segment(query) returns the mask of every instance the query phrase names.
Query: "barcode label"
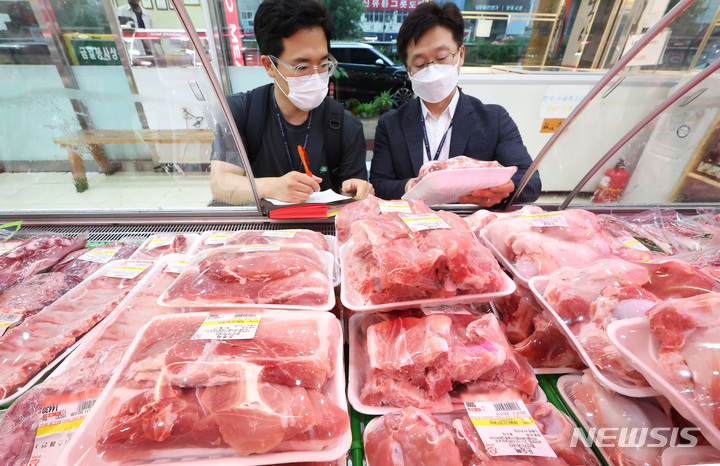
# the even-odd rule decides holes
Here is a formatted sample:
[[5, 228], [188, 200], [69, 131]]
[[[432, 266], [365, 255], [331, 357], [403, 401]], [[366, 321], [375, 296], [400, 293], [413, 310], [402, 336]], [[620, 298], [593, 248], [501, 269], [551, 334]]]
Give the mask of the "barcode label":
[[0, 336], [2, 336], [9, 327], [18, 322], [22, 319], [22, 316], [26, 313], [26, 309], [0, 308]]
[[120, 246], [116, 247], [98, 247], [91, 250], [78, 257], [78, 260], [89, 261], [91, 262], [104, 264], [110, 262], [121, 248]]
[[207, 237], [205, 241], [205, 245], [221, 245], [226, 244], [228, 240], [232, 233], [233, 232], [215, 232]]
[[407, 201], [384, 201], [378, 203], [381, 213], [397, 212], [408, 213], [412, 213], [412, 209]]
[[171, 273], [175, 273], [179, 274], [183, 272], [188, 266], [189, 262], [185, 260], [175, 260], [170, 262], [169, 262], [165, 270], [166, 272]]
[[210, 314], [201, 325], [192, 338], [192, 340], [213, 339], [225, 340], [248, 339], [254, 338], [256, 331], [261, 319], [262, 313], [258, 313], [214, 314]]
[[521, 217], [525, 219], [529, 222], [531, 227], [569, 227], [567, 220], [558, 212], [554, 213], [550, 213], [527, 215], [521, 215]]
[[436, 214], [399, 214], [400, 219], [401, 218], [411, 231], [416, 232], [431, 229], [450, 229], [451, 227]]
[[261, 236], [265, 237], [288, 238], [292, 238], [299, 232], [296, 230], [273, 230], [267, 231], [266, 229]]
[[152, 237], [146, 246], [146, 250], [152, 250], [159, 247], [168, 246], [172, 244], [175, 239], [175, 235], [157, 235]]
[[78, 409], [80, 411], [88, 411], [93, 407], [97, 400], [96, 399], [92, 399], [90, 400], [83, 401], [79, 404]]
[[465, 401], [465, 408], [488, 453], [492, 456], [532, 456], [555, 457], [557, 456], [541, 433], [522, 400], [505, 400], [493, 402]]
[[109, 277], [129, 279], [135, 278], [150, 266], [152, 265], [152, 261], [124, 261], [116, 265], [105, 273], [105, 276]]

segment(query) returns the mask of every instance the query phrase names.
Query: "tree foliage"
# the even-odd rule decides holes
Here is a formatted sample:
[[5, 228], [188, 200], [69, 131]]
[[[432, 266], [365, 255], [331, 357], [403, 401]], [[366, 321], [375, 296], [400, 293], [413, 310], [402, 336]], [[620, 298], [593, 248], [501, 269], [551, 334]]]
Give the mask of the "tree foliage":
[[335, 38], [341, 40], [351, 40], [358, 39], [362, 32], [360, 25], [360, 20], [364, 11], [364, 5], [362, 0], [320, 0], [328, 11], [335, 28]]

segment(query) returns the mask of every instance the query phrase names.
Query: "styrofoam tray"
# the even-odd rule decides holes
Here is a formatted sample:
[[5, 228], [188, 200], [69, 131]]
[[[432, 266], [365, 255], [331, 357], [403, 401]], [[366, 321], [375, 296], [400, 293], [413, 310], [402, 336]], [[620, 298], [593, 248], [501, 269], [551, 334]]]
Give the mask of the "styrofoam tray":
[[[315, 462], [334, 461], [346, 454], [353, 442], [349, 422], [348, 429], [342, 434], [335, 448], [323, 451], [294, 451], [241, 456], [232, 448], [219, 448], [174, 450], [172, 458], [164, 457], [148, 457], [144, 460], [132, 461], [134, 465], [162, 463], [167, 465], [198, 466], [213, 465], [222, 466], [241, 466], [260, 465], [309, 461]], [[153, 318], [139, 331], [122, 360], [91, 411], [60, 455], [57, 464], [61, 466], [117, 466], [128, 463], [116, 462], [106, 462], [99, 457], [96, 448], [96, 433], [104, 421], [107, 406], [114, 392], [118, 379], [131, 362], [131, 358], [142, 340], [144, 334], [154, 320], [159, 319], [187, 318], [188, 314], [169, 314]], [[338, 346], [335, 350], [335, 373], [332, 380], [326, 384], [325, 392], [342, 410], [347, 411], [347, 403], [345, 392], [342, 338], [338, 338]], [[320, 321], [326, 321], [328, 325], [339, 325], [339, 321], [331, 314], [320, 312], [304, 312], [301, 318], [314, 318]], [[300, 317], [297, 312], [270, 311], [267, 314], [290, 320]], [[339, 335], [342, 336], [342, 331], [338, 329]]]
[[514, 278], [518, 280], [520, 284], [529, 289], [529, 279], [532, 277], [527, 277], [519, 273], [509, 259], [502, 254], [490, 240], [486, 237], [483, 228], [479, 235], [482, 240], [487, 247], [493, 254], [497, 258], [498, 262], [510, 272]]
[[[78, 338], [75, 343], [62, 351], [46, 366], [15, 392], [11, 395], [1, 400], [0, 401], [0, 406], [5, 406], [9, 405], [13, 402], [20, 396], [37, 383], [47, 374], [58, 366], [67, 357], [78, 348], [78, 347], [85, 339], [97, 326], [97, 325], [88, 332]], [[90, 281], [104, 275], [108, 270], [117, 266], [120, 261], [111, 261], [103, 266], [85, 279], [74, 288], [69, 291], [66, 295], [71, 293], [76, 289]], [[126, 261], [131, 259], [124, 259]]]
[[403, 195], [401, 199], [422, 199], [426, 205], [444, 204], [457, 202], [461, 196], [466, 195], [477, 189], [486, 189], [507, 183], [516, 171], [517, 167], [506, 167], [470, 168], [441, 170], [429, 173]]
[[498, 271], [503, 281], [503, 286], [501, 291], [491, 293], [460, 295], [451, 297], [430, 299], [426, 299], [379, 304], [365, 304], [362, 295], [353, 287], [349, 283], [349, 275], [341, 270], [342, 280], [340, 297], [342, 304], [347, 308], [357, 312], [380, 312], [432, 306], [479, 303], [492, 301], [497, 298], [512, 294], [516, 288], [515, 282], [503, 271]]
[[182, 235], [188, 237], [188, 250], [183, 254], [190, 255], [194, 255], [200, 243], [200, 235], [195, 233], [180, 234], [168, 233], [166, 234], [159, 234], [148, 237], [129, 258], [131, 260], [156, 260], [165, 255], [165, 253], [158, 257], [149, 257], [144, 254], [143, 249], [155, 238], [159, 236], [175, 236]]
[[631, 397], [648, 397], [657, 396], [659, 393], [653, 387], [640, 387], [633, 385], [609, 372], [598, 368], [573, 333], [551, 305], [543, 298], [543, 292], [547, 284], [548, 276], [537, 276], [530, 279], [529, 284], [529, 289], [533, 292], [539, 304], [545, 308], [581, 358], [599, 382], [607, 388], [623, 395]]
[[[190, 268], [214, 254], [240, 252], [244, 246], [225, 246], [212, 249], [206, 250], [194, 256], [188, 267], [167, 290], [162, 293], [158, 299], [158, 303], [164, 306], [180, 308], [201, 308], [205, 309], [220, 308], [256, 308], [261, 307], [267, 309], [293, 310], [328, 311], [335, 307], [335, 296], [333, 282], [334, 259], [331, 253], [324, 251], [315, 251], [323, 262], [323, 271], [328, 280], [327, 303], [316, 306], [311, 306], [280, 304], [236, 303], [218, 303], [188, 302], [180, 304], [167, 301], [167, 292], [188, 275]], [[285, 247], [293, 247], [293, 245], [285, 245]], [[262, 254], [262, 252], [256, 252], [252, 254]]]
[[698, 426], [705, 437], [714, 447], [720, 449], [720, 431], [697, 404], [696, 402], [680, 392], [666, 376], [657, 359], [660, 342], [650, 331], [649, 319], [645, 317], [638, 317], [612, 322], [608, 327], [608, 335], [613, 344], [648, 381], [652, 387], [667, 398], [675, 409], [684, 417]]
[[[559, 374], [565, 374], [576, 373], [581, 371], [581, 369], [569, 368], [565, 367], [553, 368], [548, 368], [542, 367], [538, 368], [532, 367], [536, 375]], [[490, 306], [492, 311], [495, 316], [500, 322], [504, 322], [494, 302], [490, 302]]]
[[688, 447], [674, 446], [663, 451], [661, 459], [663, 466], [683, 466], [710, 465], [720, 465], [720, 451], [708, 446], [700, 446]]
[[[374, 406], [365, 404], [360, 401], [360, 394], [370, 371], [367, 355], [364, 349], [365, 343], [358, 341], [358, 335], [365, 335], [366, 327], [360, 331], [360, 327], [368, 316], [367, 314], [355, 314], [350, 317], [348, 325], [349, 329], [349, 341], [348, 396], [348, 400], [355, 410], [361, 413], [369, 415], [381, 415], [402, 410], [402, 407]], [[543, 402], [547, 401], [546, 395], [539, 385], [533, 398], [533, 402]], [[454, 408], [453, 412], [461, 412], [465, 409], [463, 404], [457, 404]], [[442, 414], [436, 411], [425, 409], [425, 410], [434, 414]], [[359, 348], [363, 348], [362, 352], [356, 350]]]

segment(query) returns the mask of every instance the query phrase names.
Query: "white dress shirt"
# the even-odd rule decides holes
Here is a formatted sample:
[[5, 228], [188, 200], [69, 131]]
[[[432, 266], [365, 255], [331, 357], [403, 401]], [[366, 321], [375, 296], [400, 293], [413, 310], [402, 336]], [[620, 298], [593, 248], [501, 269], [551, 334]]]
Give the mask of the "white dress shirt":
[[[136, 14], [128, 3], [117, 7], [117, 15], [118, 17], [122, 16], [131, 18], [134, 25], [137, 21]], [[153, 23], [152, 18], [149, 12], [141, 6], [141, 16], [144, 23], [146, 29], [153, 29]], [[136, 24], [136, 30], [138, 25]]]
[[446, 109], [442, 112], [439, 118], [436, 118], [427, 108], [422, 100], [420, 100], [421, 108], [421, 114], [424, 116], [429, 145], [431, 154], [428, 154], [423, 141], [424, 162], [430, 161], [436, 154], [440, 143], [446, 131], [448, 131], [447, 135], [439, 156], [437, 160], [447, 160], [449, 157], [449, 150], [452, 133], [452, 128], [448, 130], [456, 109], [460, 93], [457, 88], [454, 95]]

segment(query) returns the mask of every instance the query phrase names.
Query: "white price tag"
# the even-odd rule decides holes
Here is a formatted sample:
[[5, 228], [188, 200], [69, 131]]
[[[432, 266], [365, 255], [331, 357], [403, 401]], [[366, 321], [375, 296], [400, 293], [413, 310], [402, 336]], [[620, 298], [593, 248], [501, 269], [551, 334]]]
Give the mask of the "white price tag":
[[0, 336], [2, 336], [9, 327], [15, 323], [21, 320], [23, 315], [27, 312], [24, 309], [0, 308]]
[[175, 273], [179, 274], [183, 272], [188, 266], [189, 262], [185, 260], [174, 260], [169, 262], [165, 270], [166, 272], [171, 273]]
[[412, 213], [412, 209], [407, 201], [384, 201], [378, 203], [381, 213], [397, 212], [408, 213]]
[[5, 242], [0, 242], [0, 255], [1, 255], [10, 251], [14, 249], [20, 245], [24, 241], [9, 241]]
[[172, 245], [175, 239], [175, 235], [157, 235], [151, 238], [146, 247], [147, 250], [152, 250], [160, 247]]
[[113, 247], [108, 247], [100, 246], [93, 249], [78, 257], [79, 260], [87, 261], [104, 264], [110, 262], [121, 248], [121, 246]]
[[117, 265], [104, 274], [109, 277], [129, 279], [135, 278], [154, 263], [151, 261], [124, 261]]
[[436, 314], [450, 314], [469, 315], [471, 314], [464, 306], [460, 305], [440, 305], [438, 306], [433, 306], [421, 307], [422, 312], [427, 315]]
[[636, 238], [631, 236], [621, 236], [616, 238], [624, 245], [630, 248], [642, 251], [650, 251], [647, 247]]
[[201, 325], [192, 338], [192, 340], [207, 339], [220, 339], [225, 340], [248, 339], [252, 339], [254, 336], [261, 319], [262, 313], [258, 312], [257, 313], [215, 314], [210, 314]]
[[493, 402], [479, 402], [465, 401], [465, 408], [471, 420], [483, 442], [488, 453], [493, 456], [531, 456], [556, 457], [555, 453], [541, 433], [522, 400], [508, 400]]
[[548, 213], [528, 215], [523, 214], [521, 217], [528, 220], [532, 227], [570, 227], [567, 221], [558, 211], [553, 213]]
[[246, 246], [242, 246], [241, 249], [242, 252], [250, 252], [271, 251], [277, 251], [281, 249], [281, 245], [248, 245]]
[[206, 238], [205, 243], [207, 245], [221, 245], [226, 244], [229, 238], [232, 234], [232, 232], [229, 231], [225, 232], [216, 232]]
[[49, 397], [45, 398], [41, 410], [42, 416], [37, 429], [35, 442], [32, 456], [28, 464], [34, 466], [52, 466], [56, 464], [58, 455], [69, 442], [74, 434], [94, 405], [103, 389], [95, 389], [82, 392]]
[[292, 238], [299, 232], [296, 230], [283, 230], [269, 231], [265, 230], [261, 236], [265, 237], [286, 238]]
[[405, 223], [411, 231], [416, 232], [431, 229], [450, 229], [450, 226], [436, 214], [399, 214], [399, 216]]

